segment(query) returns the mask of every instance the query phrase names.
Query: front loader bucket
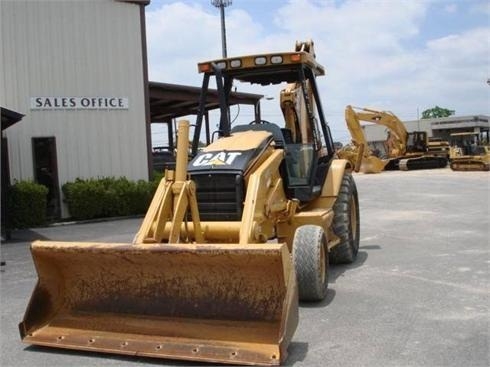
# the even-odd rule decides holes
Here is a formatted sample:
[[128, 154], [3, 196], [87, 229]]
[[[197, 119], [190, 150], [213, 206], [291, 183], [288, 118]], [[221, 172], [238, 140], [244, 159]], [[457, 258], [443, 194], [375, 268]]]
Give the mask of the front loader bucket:
[[25, 343], [62, 348], [132, 355], [236, 364], [278, 365], [286, 359], [288, 346], [297, 325], [298, 313], [296, 276], [285, 244], [250, 244], [243, 246], [236, 244], [216, 245], [122, 244], [45, 242], [33, 242], [31, 250], [39, 278], [23, 320], [19, 326], [22, 339]]

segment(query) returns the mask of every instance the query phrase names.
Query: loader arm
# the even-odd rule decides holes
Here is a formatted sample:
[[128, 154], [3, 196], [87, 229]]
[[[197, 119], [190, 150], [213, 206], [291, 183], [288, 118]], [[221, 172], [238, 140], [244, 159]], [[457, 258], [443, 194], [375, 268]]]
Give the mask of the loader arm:
[[188, 209], [190, 211], [193, 225], [193, 235], [196, 242], [201, 243], [204, 241], [199, 216], [196, 194], [196, 190], [194, 182], [187, 180], [187, 169], [189, 126], [189, 121], [179, 121], [176, 167], [176, 171], [166, 171], [165, 176], [161, 181], [154, 196], [141, 227], [136, 236], [134, 242], [135, 244], [148, 243], [159, 243], [163, 242], [166, 225], [168, 222], [170, 226], [168, 238], [168, 243], [178, 243], [181, 236], [182, 225], [184, 221]]

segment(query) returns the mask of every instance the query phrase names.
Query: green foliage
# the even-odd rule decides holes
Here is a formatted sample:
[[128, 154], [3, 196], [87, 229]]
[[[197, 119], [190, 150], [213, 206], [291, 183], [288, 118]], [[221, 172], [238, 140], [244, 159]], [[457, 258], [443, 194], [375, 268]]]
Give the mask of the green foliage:
[[63, 185], [62, 190], [71, 215], [75, 219], [90, 219], [95, 218], [144, 214], [149, 206], [157, 185], [153, 180], [149, 182], [142, 180], [136, 182], [130, 181], [123, 177], [117, 179], [110, 177], [111, 178], [91, 179], [84, 180], [78, 179], [73, 182], [69, 182]]
[[435, 108], [428, 109], [422, 112], [422, 119], [437, 118], [448, 117], [455, 114], [455, 110], [451, 110], [437, 106], [433, 107]]
[[7, 188], [6, 203], [7, 212], [6, 213], [6, 228], [16, 229], [38, 226], [46, 223], [47, 199], [48, 190], [45, 186], [29, 181], [20, 181]]

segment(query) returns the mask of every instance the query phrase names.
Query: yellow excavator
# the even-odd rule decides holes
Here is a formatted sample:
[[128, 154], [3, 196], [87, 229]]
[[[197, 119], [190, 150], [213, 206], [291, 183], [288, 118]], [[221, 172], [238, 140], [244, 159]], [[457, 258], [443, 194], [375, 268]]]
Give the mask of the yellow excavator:
[[490, 171], [490, 155], [489, 130], [483, 130], [480, 132], [467, 132], [451, 133], [451, 139], [450, 168], [455, 171]]
[[[426, 131], [421, 131], [407, 132], [403, 123], [394, 113], [387, 111], [381, 111], [365, 108], [347, 106], [346, 111], [346, 120], [352, 135], [353, 141], [360, 142], [360, 146], [366, 144], [366, 140], [362, 131], [359, 121], [364, 121], [384, 126], [388, 129], [388, 135], [386, 141], [384, 142], [385, 154], [382, 159], [373, 158], [369, 150], [364, 147], [365, 152], [362, 160], [367, 161], [368, 158], [375, 163], [370, 165], [376, 169], [371, 169], [372, 172], [379, 172], [384, 164], [384, 170], [409, 170], [424, 169], [443, 168], [447, 166], [447, 157], [439, 155], [433, 154], [429, 151], [429, 143]], [[363, 155], [356, 148], [355, 152], [359, 155]]]
[[338, 151], [338, 157], [349, 160], [354, 167], [356, 171], [360, 171], [364, 173], [378, 173], [384, 170], [384, 169], [389, 160], [383, 160], [374, 155], [369, 147], [361, 125], [360, 120], [365, 120], [370, 117], [369, 122], [377, 123], [377, 115], [369, 116], [360, 112], [356, 112], [355, 107], [348, 105], [345, 110], [345, 118], [347, 126], [352, 138], [351, 144], [344, 147]]
[[[39, 279], [19, 328], [24, 343], [67, 349], [243, 365], [278, 365], [287, 359], [287, 350], [298, 323], [298, 301], [320, 301], [327, 295], [329, 262], [348, 263], [355, 260], [359, 246], [359, 210], [357, 190], [348, 161], [336, 158], [330, 130], [324, 118], [316, 80], [326, 72], [315, 59], [313, 42], [298, 42], [294, 51], [227, 58], [199, 63], [198, 68], [203, 77], [200, 105], [194, 129], [189, 161], [189, 122], [179, 121], [176, 164], [175, 170], [166, 171], [132, 244], [37, 241], [30, 248]], [[285, 127], [257, 118], [249, 124], [231, 127], [228, 99], [234, 80], [263, 85], [286, 83], [296, 92], [297, 107], [287, 112], [299, 118], [286, 119]], [[200, 151], [199, 142], [211, 78], [216, 79], [220, 108], [220, 119], [217, 139]]]

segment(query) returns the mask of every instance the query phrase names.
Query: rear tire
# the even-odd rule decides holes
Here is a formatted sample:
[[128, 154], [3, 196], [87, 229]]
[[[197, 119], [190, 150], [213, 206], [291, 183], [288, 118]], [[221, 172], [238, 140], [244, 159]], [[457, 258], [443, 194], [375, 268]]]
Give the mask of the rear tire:
[[292, 255], [297, 277], [299, 296], [300, 301], [321, 301], [326, 297], [328, 284], [328, 252], [326, 235], [321, 227], [313, 225], [305, 225], [296, 229], [293, 242], [293, 251]]
[[335, 264], [346, 263], [352, 263], [356, 258], [359, 247], [359, 235], [360, 229], [358, 195], [354, 179], [350, 173], [345, 173], [343, 178], [338, 196], [334, 205], [334, 210], [333, 231], [340, 239], [340, 243], [331, 249], [329, 255], [330, 261]]

